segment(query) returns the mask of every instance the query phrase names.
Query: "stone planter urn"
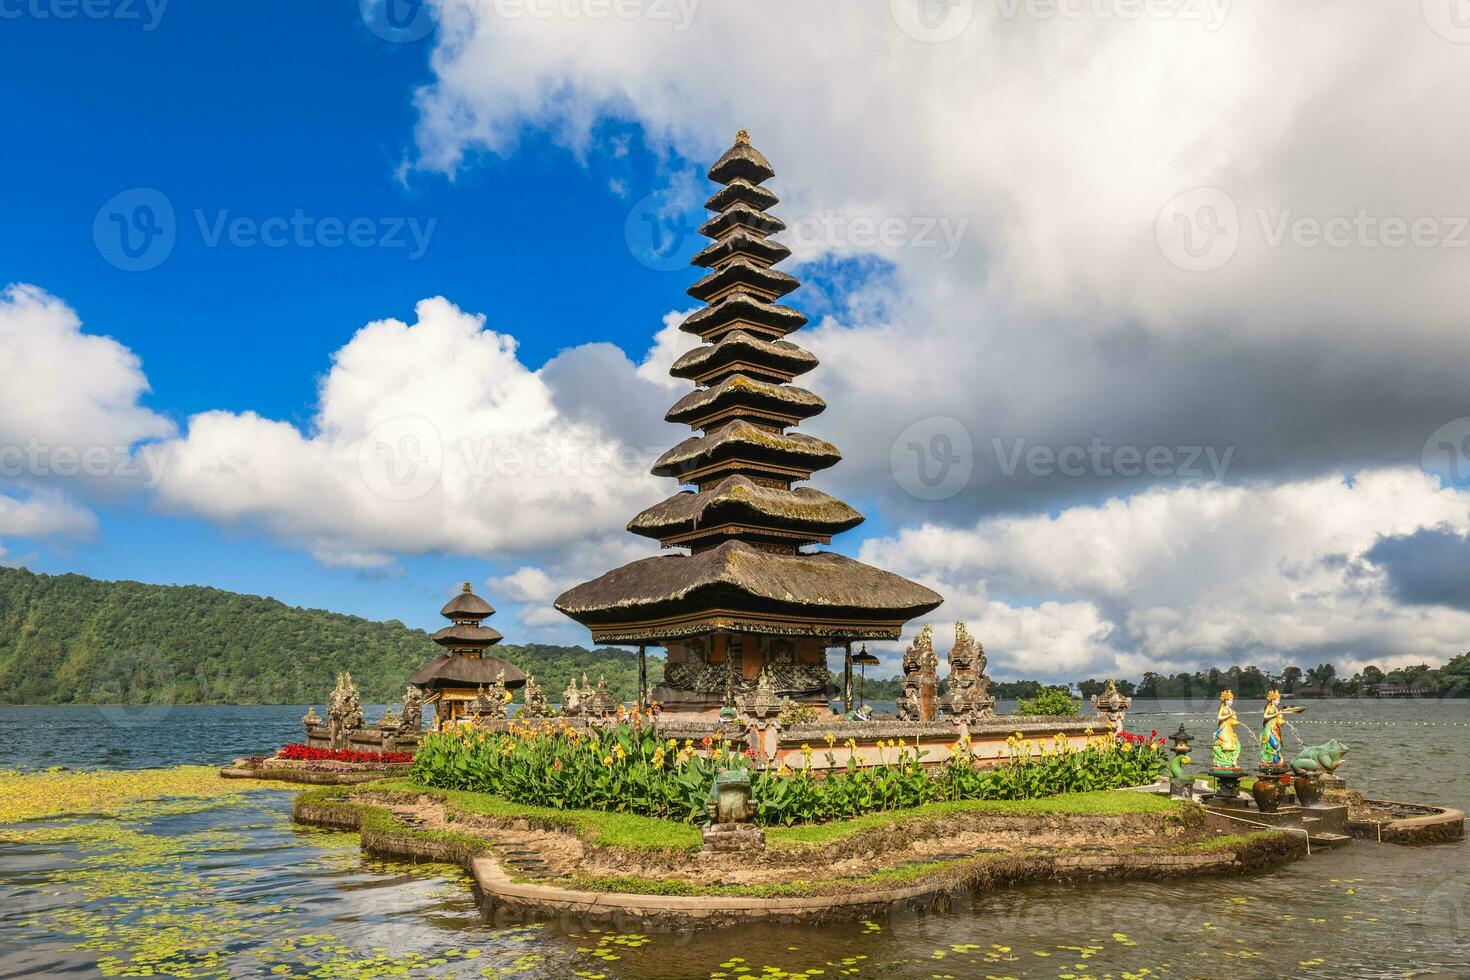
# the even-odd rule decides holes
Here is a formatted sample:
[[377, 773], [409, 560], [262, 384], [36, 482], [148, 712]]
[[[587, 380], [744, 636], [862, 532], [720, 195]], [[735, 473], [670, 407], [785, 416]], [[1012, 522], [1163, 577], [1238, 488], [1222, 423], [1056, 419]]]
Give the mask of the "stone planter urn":
[[1253, 784], [1251, 791], [1260, 812], [1265, 813], [1273, 813], [1277, 811], [1286, 798], [1288, 788], [1281, 773], [1260, 775]]
[[1320, 778], [1297, 775], [1292, 782], [1299, 805], [1306, 807], [1314, 806], [1322, 802], [1324, 789]]

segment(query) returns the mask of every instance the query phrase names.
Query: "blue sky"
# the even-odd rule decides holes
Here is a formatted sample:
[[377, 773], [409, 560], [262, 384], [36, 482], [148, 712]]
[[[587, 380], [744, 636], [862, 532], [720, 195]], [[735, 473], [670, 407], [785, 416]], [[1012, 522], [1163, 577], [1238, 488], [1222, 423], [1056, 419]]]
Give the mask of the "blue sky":
[[[604, 152], [588, 165], [532, 132], [508, 160], [489, 156], [455, 177], [417, 173], [404, 182], [395, 172], [413, 150], [413, 90], [428, 80], [429, 43], [389, 43], [367, 29], [354, 4], [267, 1], [242, 10], [223, 4], [169, 4], [151, 32], [146, 8], [138, 6], [142, 20], [25, 18], [3, 23], [0, 125], [28, 137], [10, 142], [3, 163], [8, 233], [0, 237], [0, 261], [6, 280], [39, 284], [75, 308], [88, 331], [113, 336], [138, 354], [153, 388], [143, 403], [179, 423], [206, 409], [248, 410], [307, 425], [330, 354], [370, 319], [410, 316], [417, 299], [442, 293], [469, 310], [495, 310], [493, 327], [516, 335], [524, 363], [536, 367], [562, 349], [592, 339], [612, 341], [637, 355], [648, 347], [662, 311], [687, 304], [688, 267], [653, 269], [634, 258], [624, 233], [631, 203], [655, 188], [654, 164], [636, 143], [618, 160]], [[285, 601], [430, 626], [446, 579], [486, 577], [494, 563], [466, 558], [410, 558], [401, 576], [323, 568], [310, 557], [250, 533], [180, 516], [162, 516], [140, 503], [102, 511], [97, 541], [29, 550], [32, 569], [167, 583], [197, 583], [275, 596]], [[223, 235], [212, 248], [208, 236], [222, 218], [291, 216], [300, 210], [313, 219], [368, 217], [386, 236], [391, 219], [414, 218], [432, 232], [420, 257], [406, 228], [402, 247], [232, 247]], [[175, 209], [176, 245], [156, 269], [120, 271], [100, 253], [92, 231], [97, 212], [114, 195], [136, 188], [161, 190]]]
[[[211, 4], [32, 0], [0, 6], [0, 120], [5, 136], [0, 278], [0, 457], [27, 444], [167, 451], [163, 482], [0, 472], [0, 560], [48, 572], [205, 584], [427, 627], [452, 584], [469, 577], [503, 610], [496, 622], [511, 639], [577, 641], [586, 635], [549, 607], [558, 591], [648, 551], [622, 525], [673, 488], [636, 466], [607, 473], [604, 462], [666, 449], [682, 434], [658, 420], [683, 389], [668, 381], [696, 239], [682, 234], [660, 255], [653, 236], [687, 229], [708, 187], [701, 173], [742, 126], [773, 162], [809, 327], [797, 338], [824, 362], [805, 380], [830, 406], [802, 429], [837, 443], [845, 460], [814, 483], [860, 507], [869, 521], [834, 546], [936, 588], [947, 600], [930, 621], [940, 637], [962, 618], [985, 643], [997, 675], [1065, 678], [1246, 662], [1431, 663], [1463, 651], [1470, 613], [1436, 578], [1470, 557], [1470, 414], [1463, 383], [1470, 190], [1459, 179], [1470, 135], [1455, 125], [1470, 37], [1439, 3], [1353, 7], [1163, 4], [1128, 19], [1103, 8], [904, 0], [844, 6], [686, 0], [385, 0]], [[432, 488], [408, 500], [374, 482], [364, 448], [415, 445], [424, 432], [443, 452]], [[414, 14], [409, 41], [381, 28], [384, 5]], [[917, 477], [948, 459], [956, 464], [937, 492]], [[1164, 462], [1127, 472], [1128, 454]]]

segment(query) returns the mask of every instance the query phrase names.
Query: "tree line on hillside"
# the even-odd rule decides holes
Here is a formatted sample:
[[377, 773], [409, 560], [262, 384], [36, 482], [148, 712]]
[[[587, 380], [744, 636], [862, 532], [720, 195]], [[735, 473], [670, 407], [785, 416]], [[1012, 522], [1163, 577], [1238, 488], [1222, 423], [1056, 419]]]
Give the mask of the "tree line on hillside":
[[[378, 622], [359, 617], [287, 606], [276, 600], [203, 587], [101, 581], [78, 575], [37, 575], [24, 569], [0, 567], [0, 704], [323, 704], [339, 671], [350, 671], [365, 703], [391, 703], [401, 700], [409, 674], [441, 652], [426, 633], [396, 621]], [[636, 655], [625, 650], [505, 644], [494, 652], [534, 674], [554, 701], [572, 677], [605, 675], [613, 694], [629, 700], [636, 694]], [[662, 677], [662, 662], [650, 657], [649, 670], [652, 684]]]

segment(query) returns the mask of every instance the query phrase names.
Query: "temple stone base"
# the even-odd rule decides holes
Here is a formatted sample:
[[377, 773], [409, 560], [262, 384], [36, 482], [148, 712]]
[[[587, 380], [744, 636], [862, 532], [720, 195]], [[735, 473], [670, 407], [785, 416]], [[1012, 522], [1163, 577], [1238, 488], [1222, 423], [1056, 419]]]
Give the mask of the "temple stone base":
[[703, 851], [713, 853], [744, 852], [759, 852], [765, 850], [764, 832], [755, 824], [727, 823], [707, 825], [703, 832]]

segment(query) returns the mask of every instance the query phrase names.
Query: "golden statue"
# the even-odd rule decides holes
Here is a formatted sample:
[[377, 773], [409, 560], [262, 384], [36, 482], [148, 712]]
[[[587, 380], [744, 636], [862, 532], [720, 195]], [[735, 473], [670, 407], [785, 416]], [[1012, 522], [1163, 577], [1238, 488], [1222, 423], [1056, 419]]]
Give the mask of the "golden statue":
[[1212, 756], [1212, 764], [1215, 769], [1239, 769], [1238, 761], [1241, 745], [1236, 729], [1242, 725], [1233, 706], [1234, 696], [1232, 690], [1221, 691]]
[[1283, 754], [1283, 732], [1285, 721], [1284, 715], [1288, 713], [1299, 713], [1305, 711], [1303, 706], [1280, 707], [1281, 694], [1278, 689], [1267, 692], [1263, 716], [1263, 725], [1260, 735], [1260, 762], [1266, 767], [1280, 767], [1284, 765]]

